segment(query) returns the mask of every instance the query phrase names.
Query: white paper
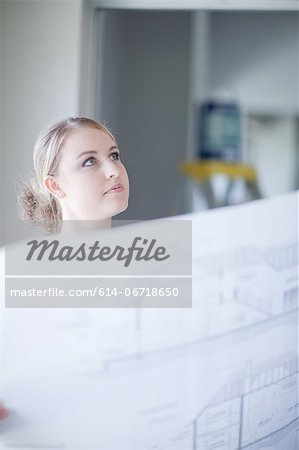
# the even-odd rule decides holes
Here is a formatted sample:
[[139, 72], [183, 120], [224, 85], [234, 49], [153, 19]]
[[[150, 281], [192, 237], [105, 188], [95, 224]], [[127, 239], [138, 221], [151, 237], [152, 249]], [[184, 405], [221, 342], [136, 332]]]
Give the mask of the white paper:
[[10, 417], [0, 424], [0, 449], [48, 448], [122, 450], [126, 449], [213, 450], [257, 449], [298, 450], [298, 193], [294, 192], [277, 198], [180, 217], [193, 220], [193, 308], [186, 309], [4, 309], [4, 297], [2, 293], [1, 326], [1, 386], [0, 395], [11, 410]]

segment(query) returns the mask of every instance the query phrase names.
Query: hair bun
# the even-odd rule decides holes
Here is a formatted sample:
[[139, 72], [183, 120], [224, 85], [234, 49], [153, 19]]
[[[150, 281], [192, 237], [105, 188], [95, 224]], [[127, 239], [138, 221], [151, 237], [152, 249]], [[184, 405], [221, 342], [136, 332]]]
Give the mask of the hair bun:
[[62, 217], [60, 207], [55, 197], [50, 194], [49, 195], [43, 194], [38, 186], [35, 172], [33, 171], [25, 182], [23, 182], [19, 192], [18, 199], [19, 211], [21, 219], [34, 225], [41, 226], [46, 232], [53, 233], [59, 232]]

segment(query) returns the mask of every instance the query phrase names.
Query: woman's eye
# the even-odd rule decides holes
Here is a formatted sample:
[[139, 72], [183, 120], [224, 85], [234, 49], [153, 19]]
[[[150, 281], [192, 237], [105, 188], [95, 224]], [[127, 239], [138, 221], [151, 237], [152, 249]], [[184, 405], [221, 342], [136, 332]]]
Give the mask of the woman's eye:
[[114, 157], [113, 158], [113, 160], [119, 160], [120, 158], [120, 153], [118, 152], [113, 152], [110, 156]]
[[[96, 163], [96, 159], [93, 157], [91, 157], [87, 159], [82, 163], [82, 167], [88, 167], [92, 166]], [[118, 152], [114, 152], [109, 155], [112, 160], [120, 160], [120, 153]]]
[[[91, 157], [89, 158], [83, 162], [82, 167], [89, 166], [95, 165], [94, 164], [95, 160], [96, 161], [94, 157]], [[91, 163], [88, 162], [92, 161], [91, 162]]]

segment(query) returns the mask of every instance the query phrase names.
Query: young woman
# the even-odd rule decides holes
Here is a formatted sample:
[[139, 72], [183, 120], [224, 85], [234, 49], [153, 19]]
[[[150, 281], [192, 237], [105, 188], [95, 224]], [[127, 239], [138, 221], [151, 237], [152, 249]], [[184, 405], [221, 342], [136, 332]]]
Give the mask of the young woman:
[[[126, 210], [128, 206], [129, 194], [129, 181], [127, 172], [120, 158], [120, 151], [114, 137], [108, 128], [102, 124], [87, 118], [69, 118], [53, 124], [42, 131], [37, 140], [34, 147], [34, 168], [19, 195], [20, 214], [23, 219], [41, 227], [48, 233], [60, 233], [66, 228], [72, 231], [111, 227], [111, 221], [112, 217]], [[0, 400], [0, 421], [4, 419], [9, 413]]]
[[120, 158], [120, 152], [116, 140], [108, 128], [102, 124], [90, 119], [80, 118], [68, 118], [52, 125], [42, 131], [37, 140], [34, 149], [34, 169], [24, 188], [20, 193], [19, 200], [22, 218], [36, 225], [40, 226], [46, 231], [52, 233], [60, 232], [67, 226], [83, 228], [93, 226], [107, 228], [111, 227], [111, 218], [127, 209], [129, 197], [129, 181], [127, 172]]

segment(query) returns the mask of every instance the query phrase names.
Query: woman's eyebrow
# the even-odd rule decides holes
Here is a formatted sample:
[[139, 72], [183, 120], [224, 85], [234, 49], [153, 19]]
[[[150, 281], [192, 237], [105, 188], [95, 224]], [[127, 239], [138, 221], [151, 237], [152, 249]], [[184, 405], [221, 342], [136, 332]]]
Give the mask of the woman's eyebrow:
[[[86, 154], [97, 154], [97, 151], [93, 150], [89, 150], [91, 151], [86, 151], [81, 153], [76, 159], [78, 159], [82, 156]], [[114, 145], [115, 146], [110, 147], [109, 151], [108, 149], [109, 152], [116, 149], [118, 150], [118, 146]]]

